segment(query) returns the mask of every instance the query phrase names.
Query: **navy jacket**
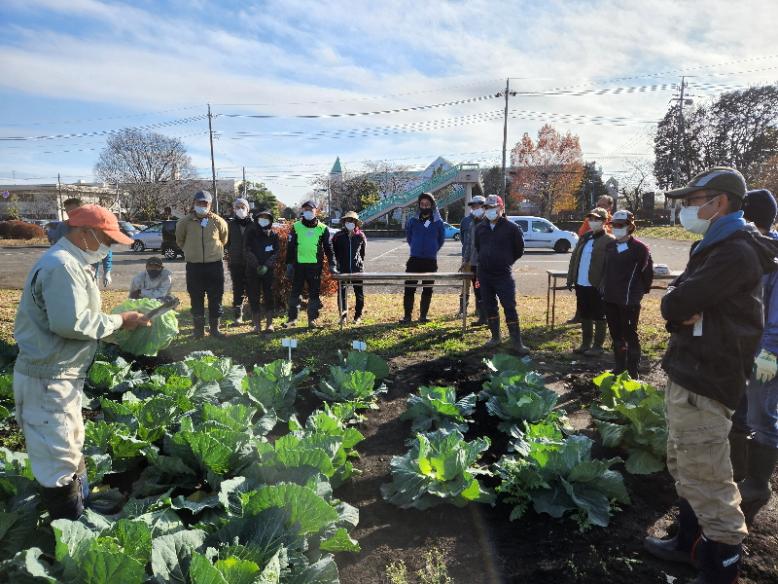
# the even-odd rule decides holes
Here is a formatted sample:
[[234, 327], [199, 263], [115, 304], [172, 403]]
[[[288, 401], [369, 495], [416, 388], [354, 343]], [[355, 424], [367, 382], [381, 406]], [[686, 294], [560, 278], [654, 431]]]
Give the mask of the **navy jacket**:
[[474, 242], [478, 257], [478, 274], [504, 275], [510, 274], [512, 265], [523, 255], [524, 249], [523, 234], [519, 226], [503, 217], [498, 219], [493, 228], [488, 220], [480, 221], [475, 229]]
[[436, 259], [438, 252], [444, 244], [445, 238], [445, 228], [439, 212], [435, 208], [429, 220], [423, 220], [418, 216], [411, 217], [406, 224], [406, 239], [410, 247], [410, 257], [428, 259]]

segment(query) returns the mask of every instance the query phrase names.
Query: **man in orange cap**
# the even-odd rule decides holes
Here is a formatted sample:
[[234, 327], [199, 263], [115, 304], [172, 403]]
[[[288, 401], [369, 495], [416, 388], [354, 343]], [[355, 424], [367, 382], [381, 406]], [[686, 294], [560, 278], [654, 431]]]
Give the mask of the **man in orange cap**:
[[109, 210], [96, 205], [86, 205], [73, 210], [69, 215], [70, 231], [47, 251], [32, 268], [25, 283], [15, 322], [14, 334], [19, 350], [14, 372], [13, 385], [17, 420], [23, 431], [33, 475], [42, 486], [42, 497], [52, 519], [61, 518], [77, 519], [83, 511], [88, 489], [83, 453], [84, 427], [81, 411], [83, 381], [97, 349], [97, 341], [108, 337], [121, 327], [130, 330], [151, 324], [140, 311], [111, 315], [102, 312], [100, 294], [92, 266], [104, 259], [113, 243], [128, 245], [133, 241], [120, 231], [116, 218]]

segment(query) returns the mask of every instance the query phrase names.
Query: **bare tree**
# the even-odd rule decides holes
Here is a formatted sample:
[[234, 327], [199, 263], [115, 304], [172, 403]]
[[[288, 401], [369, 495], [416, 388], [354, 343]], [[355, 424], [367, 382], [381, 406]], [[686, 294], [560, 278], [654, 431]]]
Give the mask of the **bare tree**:
[[101, 152], [95, 168], [95, 175], [101, 180], [110, 184], [122, 185], [129, 195], [125, 203], [131, 216], [147, 219], [156, 216], [163, 206], [180, 206], [182, 197], [192, 195], [177, 187], [178, 180], [194, 178], [196, 174], [183, 143], [178, 139], [151, 132], [144, 132], [134, 129], [128, 128], [108, 138], [106, 145]]
[[621, 180], [621, 194], [628, 210], [635, 212], [641, 208], [644, 193], [653, 190], [652, 185], [654, 180], [653, 169], [653, 162], [646, 160], [628, 161], [627, 163], [630, 168], [629, 173]]

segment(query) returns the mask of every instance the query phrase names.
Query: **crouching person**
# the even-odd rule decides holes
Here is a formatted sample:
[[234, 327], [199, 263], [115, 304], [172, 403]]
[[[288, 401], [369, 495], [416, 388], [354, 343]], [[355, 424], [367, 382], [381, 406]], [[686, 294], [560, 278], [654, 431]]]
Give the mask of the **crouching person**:
[[82, 513], [89, 490], [83, 453], [84, 427], [81, 408], [84, 380], [97, 348], [97, 341], [108, 337], [121, 328], [130, 330], [151, 324], [140, 312], [127, 312], [115, 315], [104, 314], [101, 309], [101, 297], [91, 266], [104, 258], [113, 243], [130, 245], [133, 240], [121, 233], [116, 218], [106, 209], [96, 205], [84, 205], [70, 212], [69, 231], [36, 262], [26, 280], [16, 316], [14, 334], [19, 350], [14, 370], [13, 385], [17, 421], [24, 434], [32, 472], [42, 489], [42, 499], [52, 518], [77, 519]]
[[499, 314], [497, 300], [502, 304], [514, 351], [520, 355], [529, 355], [529, 350], [522, 342], [519, 319], [516, 307], [515, 282], [512, 273], [512, 266], [524, 253], [524, 243], [522, 231], [517, 225], [504, 217], [504, 206], [501, 197], [491, 194], [486, 200], [485, 220], [476, 227], [474, 243], [479, 260], [477, 275], [481, 291], [481, 298], [486, 310], [491, 337], [485, 347], [496, 347], [501, 341]]
[[155, 256], [148, 259], [146, 263], [146, 269], [134, 277], [131, 283], [129, 293], [129, 298], [134, 299], [148, 298], [151, 299], [162, 300], [170, 296], [172, 288], [172, 274], [169, 270], [164, 268], [161, 258]]
[[620, 374], [626, 370], [633, 379], [637, 379], [641, 353], [638, 326], [642, 299], [650, 290], [653, 279], [653, 261], [648, 247], [643, 243], [634, 237], [635, 225], [634, 216], [630, 211], [620, 210], [613, 215], [611, 225], [615, 241], [610, 242], [606, 249], [605, 270], [603, 281], [603, 297], [605, 304], [605, 313], [612, 340], [615, 363], [613, 373]]
[[582, 344], [573, 352], [589, 356], [600, 356], [604, 352], [603, 345], [606, 334], [606, 325], [603, 302], [600, 291], [605, 262], [606, 249], [614, 237], [604, 230], [608, 217], [608, 212], [601, 208], [595, 208], [586, 216], [590, 230], [581, 236], [571, 256], [568, 273], [567, 284], [569, 290], [575, 288], [577, 311], [582, 327]]
[[274, 271], [279, 251], [279, 238], [272, 228], [274, 218], [272, 212], [268, 210], [261, 210], [256, 216], [256, 222], [247, 231], [245, 236], [246, 272], [248, 295], [255, 333], [261, 332], [261, 306], [264, 314], [267, 332], [272, 332], [274, 328], [273, 323], [275, 304], [273, 295]]

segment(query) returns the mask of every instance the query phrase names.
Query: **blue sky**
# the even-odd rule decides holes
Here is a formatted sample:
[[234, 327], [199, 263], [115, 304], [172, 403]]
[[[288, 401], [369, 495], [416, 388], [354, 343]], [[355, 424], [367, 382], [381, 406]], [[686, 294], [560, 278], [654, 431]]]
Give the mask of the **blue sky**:
[[[264, 181], [288, 204], [304, 198], [314, 174], [327, 171], [337, 155], [348, 170], [359, 170], [364, 160], [387, 160], [418, 168], [442, 154], [454, 162], [497, 163], [502, 140], [501, 100], [492, 99], [427, 110], [361, 117], [302, 119], [290, 116], [347, 113], [422, 106], [492, 95], [502, 88], [507, 75], [518, 90], [541, 94], [512, 97], [509, 142], [516, 142], [525, 131], [534, 135], [544, 120], [580, 136], [586, 160], [598, 160], [606, 173], [627, 182], [635, 164], [650, 164], [652, 123], [663, 115], [674, 90], [619, 93], [615, 88], [679, 82], [681, 74], [689, 74], [695, 101], [710, 99], [722, 90], [778, 81], [778, 50], [773, 42], [778, 25], [778, 5], [774, 0], [693, 2], [657, 0], [650, 3], [607, 1], [376, 1], [370, 2], [232, 1], [4, 0], [0, 5], [0, 19], [4, 24], [0, 47], [0, 136], [43, 136], [86, 133], [173, 122], [157, 131], [182, 138], [202, 176], [210, 174], [207, 123], [198, 118], [213, 103], [217, 170], [220, 177], [238, 177], [244, 164], [251, 179]], [[55, 182], [58, 171], [66, 182], [93, 179], [92, 168], [105, 139], [99, 135], [68, 138], [0, 142], [0, 182]], [[229, 118], [222, 114], [274, 114], [274, 119]], [[546, 95], [554, 88], [569, 88], [564, 95]], [[589, 115], [609, 118], [594, 123]]]

